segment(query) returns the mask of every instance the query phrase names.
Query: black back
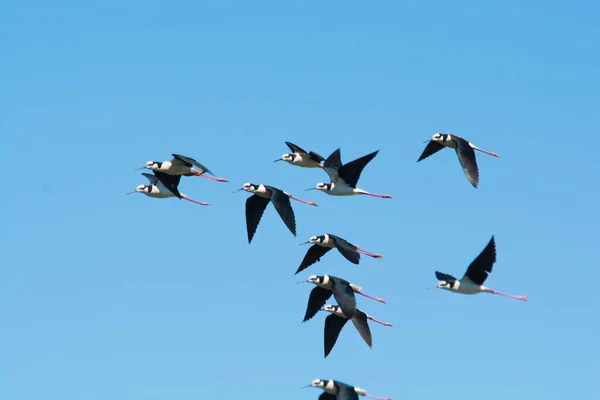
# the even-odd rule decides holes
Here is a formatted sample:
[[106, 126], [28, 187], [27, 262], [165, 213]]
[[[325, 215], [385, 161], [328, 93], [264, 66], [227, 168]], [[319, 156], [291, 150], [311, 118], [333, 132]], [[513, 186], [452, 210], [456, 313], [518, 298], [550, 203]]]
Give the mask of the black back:
[[378, 150], [374, 152], [362, 157], [355, 160], [340, 167], [338, 171], [339, 176], [351, 187], [355, 188], [357, 183], [364, 168], [378, 153]]
[[159, 181], [159, 179], [154, 175], [147, 173], [142, 173], [143, 177], [144, 176], [150, 181], [151, 185], [157, 185]]
[[438, 280], [443, 281], [450, 283], [450, 287], [453, 288], [457, 279], [454, 277], [448, 274], [443, 273], [438, 271], [435, 271], [435, 275]]
[[425, 148], [419, 159], [416, 161], [418, 162], [434, 154], [439, 151], [445, 147], [447, 147], [438, 142], [431, 140]]
[[281, 190], [271, 186], [263, 185], [271, 194], [271, 199], [270, 199], [281, 218], [292, 234], [296, 237], [296, 228], [295, 215], [293, 210], [291, 204], [289, 197]]
[[318, 400], [336, 400], [336, 396], [334, 395], [328, 394], [327, 392], [323, 392], [319, 397]]
[[327, 235], [333, 240], [336, 247], [341, 254], [349, 261], [354, 264], [359, 264], [360, 258], [360, 253], [356, 249], [356, 247], [344, 239], [332, 234]]
[[337, 390], [336, 399], [339, 400], [358, 400], [359, 396], [354, 389], [354, 387], [338, 381], [334, 381], [334, 384]]
[[290, 142], [285, 141], [286, 144], [292, 153], [297, 153], [302, 155], [303, 154], [307, 154], [307, 152], [305, 150], [298, 146]]
[[340, 333], [343, 328], [348, 321], [348, 319], [338, 316], [334, 314], [330, 314], [325, 320], [324, 333], [324, 354], [325, 358], [328, 356], [336, 343]]
[[270, 201], [268, 198], [264, 198], [254, 194], [247, 199], [246, 204], [246, 211], [245, 209], [246, 217], [247, 232], [248, 238], [248, 243], [251, 243], [252, 240], [260, 221], [265, 210]]
[[204, 172], [212, 174], [206, 167], [195, 160], [195, 159], [181, 155], [177, 154], [172, 154], [173, 157], [189, 167], [195, 166], [196, 167]]
[[319, 162], [319, 163], [323, 161], [324, 159], [324, 157], [323, 157], [317, 153], [312, 151], [311, 150], [308, 154], [312, 160]]
[[372, 346], [372, 337], [370, 329], [368, 323], [367, 315], [362, 311], [357, 309], [353, 318], [352, 319], [353, 323], [360, 335], [370, 348]]
[[169, 175], [165, 173], [158, 171], [153, 171], [154, 174], [163, 185], [176, 196], [181, 199], [181, 196], [178, 190], [178, 185], [181, 179], [181, 175]]
[[318, 286], [311, 290], [304, 318], [302, 322], [306, 322], [315, 316], [318, 312], [325, 304], [327, 300], [331, 297], [332, 293], [333, 292], [329, 290]]
[[320, 261], [320, 258], [328, 252], [332, 248], [323, 247], [315, 244], [309, 248], [305, 256], [297, 270], [294, 274], [297, 274], [311, 265], [315, 263]]
[[479, 255], [469, 266], [465, 274], [466, 277], [476, 284], [483, 285], [488, 276], [488, 274], [492, 272], [493, 265], [496, 261], [496, 252], [494, 235], [484, 249]]

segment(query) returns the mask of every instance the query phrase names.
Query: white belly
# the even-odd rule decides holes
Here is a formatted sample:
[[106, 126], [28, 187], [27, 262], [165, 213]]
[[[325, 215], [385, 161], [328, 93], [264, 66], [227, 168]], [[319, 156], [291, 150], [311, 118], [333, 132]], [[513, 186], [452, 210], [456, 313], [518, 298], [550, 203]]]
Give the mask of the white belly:
[[481, 286], [469, 281], [457, 281], [456, 284], [459, 287], [454, 288], [455, 291], [462, 294], [476, 294], [481, 292]]
[[297, 166], [299, 166], [309, 168], [316, 168], [320, 166], [320, 163], [319, 163], [312, 159], [307, 156], [304, 157], [300, 156], [301, 157], [296, 157], [293, 162], [290, 163]]
[[328, 194], [336, 196], [348, 196], [352, 195], [357, 194], [355, 189], [344, 184], [334, 184], [332, 190], [327, 192]]
[[160, 169], [159, 171], [163, 172], [170, 175], [179, 175], [186, 174], [190, 173], [191, 169], [190, 167], [187, 167], [183, 165], [174, 165], [166, 166], [163, 164]]
[[153, 186], [151, 192], [146, 194], [150, 197], [157, 198], [165, 198], [174, 197], [174, 194], [161, 184], [159, 188], [158, 186]]

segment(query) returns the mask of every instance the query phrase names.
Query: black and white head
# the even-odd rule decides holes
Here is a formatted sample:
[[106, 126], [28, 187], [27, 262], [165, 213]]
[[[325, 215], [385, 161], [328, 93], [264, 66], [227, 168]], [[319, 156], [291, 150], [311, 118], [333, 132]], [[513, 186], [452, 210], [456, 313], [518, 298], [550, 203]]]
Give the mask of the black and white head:
[[148, 161], [145, 166], [144, 168], [152, 170], [158, 170], [160, 167], [160, 163], [158, 162], [152, 161]]
[[149, 185], [138, 185], [135, 190], [135, 192], [140, 193], [150, 193], [151, 189], [151, 186]]
[[255, 193], [258, 189], [258, 185], [257, 185], [250, 183], [244, 183], [241, 189], [248, 192], [253, 193]]
[[328, 304], [323, 307], [323, 311], [325, 311], [330, 312], [335, 314], [336, 313], [340, 310], [340, 306]]
[[314, 236], [310, 237], [309, 241], [308, 242], [313, 244], [322, 243], [324, 242], [325, 236], [323, 235], [319, 236]]
[[437, 285], [437, 288], [449, 290], [451, 290], [453, 286], [453, 284], [454, 283], [443, 280], [440, 280]]
[[319, 379], [317, 378], [312, 381], [311, 386], [324, 389], [327, 384], [328, 381], [327, 380]]
[[312, 283], [317, 285], [323, 283], [325, 279], [325, 276], [322, 276], [312, 275], [308, 277], [307, 282]]
[[442, 143], [445, 141], [445, 137], [446, 135], [439, 133], [435, 133], [432, 137], [431, 141]]
[[293, 162], [295, 155], [293, 154], [284, 154], [281, 156], [281, 160], [288, 162]]
[[316, 190], [324, 191], [326, 192], [331, 190], [331, 184], [322, 183], [318, 183], [315, 187]]

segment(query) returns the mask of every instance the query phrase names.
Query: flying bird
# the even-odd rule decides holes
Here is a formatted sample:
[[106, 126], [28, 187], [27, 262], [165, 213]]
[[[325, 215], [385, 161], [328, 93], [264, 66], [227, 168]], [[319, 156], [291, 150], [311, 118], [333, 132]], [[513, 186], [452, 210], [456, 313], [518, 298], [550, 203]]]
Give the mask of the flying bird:
[[462, 279], [458, 280], [454, 277], [450, 275], [436, 271], [435, 275], [439, 282], [436, 287], [431, 289], [437, 288], [452, 291], [456, 293], [467, 294], [490, 293], [504, 296], [524, 301], [528, 301], [527, 296], [518, 296], [510, 295], [493, 290], [482, 285], [492, 271], [493, 265], [496, 261], [496, 252], [494, 235], [492, 238], [484, 249], [478, 256], [469, 266], [465, 274]]
[[325, 255], [330, 249], [336, 248], [349, 261], [354, 264], [359, 264], [360, 258], [360, 253], [379, 259], [384, 258], [379, 254], [372, 253], [360, 248], [356, 245], [350, 243], [344, 239], [332, 234], [325, 234], [318, 236], [312, 236], [308, 241], [301, 244], [302, 245], [312, 243], [314, 245], [310, 247], [295, 274], [297, 274], [311, 265], [319, 261], [321, 257]]
[[[327, 304], [323, 307], [322, 311], [330, 312], [332, 314], [325, 318], [324, 335], [324, 352], [326, 358], [328, 356], [335, 345], [341, 331], [348, 321], [348, 319], [339, 306]], [[368, 320], [387, 326], [391, 327], [392, 324], [377, 320], [359, 309], [356, 309], [354, 315], [351, 319], [353, 323], [360, 335], [370, 348], [372, 347], [372, 338], [370, 329], [368, 324]]]
[[252, 243], [251, 242], [267, 205], [271, 202], [287, 227], [294, 236], [296, 236], [296, 228], [295, 215], [290, 202], [290, 198], [306, 204], [317, 206], [316, 202], [307, 201], [299, 199], [281, 190], [271, 186], [259, 184], [246, 183], [239, 189], [235, 192], [243, 190], [254, 194], [246, 200], [246, 220], [248, 239], [248, 243]]
[[358, 387], [354, 387], [339, 381], [323, 379], [314, 379], [310, 385], [304, 387], [315, 387], [323, 389], [325, 391], [319, 396], [318, 400], [358, 400], [359, 396], [363, 396], [377, 400], [392, 400], [392, 398], [386, 398], [375, 396], [368, 394], [366, 390]]
[[176, 154], [171, 154], [174, 158], [170, 161], [156, 162], [158, 161], [148, 161], [145, 166], [138, 168], [138, 170], [144, 168], [165, 173], [171, 175], [179, 175], [190, 176], [194, 175], [221, 182], [228, 182], [228, 179], [222, 178], [214, 177], [210, 170], [192, 158]]
[[274, 162], [282, 161], [286, 161], [290, 164], [302, 167], [311, 168], [323, 168], [321, 162], [325, 159], [318, 154], [312, 151], [308, 152], [296, 145], [290, 142], [285, 142], [290, 149], [291, 153], [289, 154], [283, 154], [280, 159], [274, 160]]
[[152, 198], [162, 198], [177, 197], [203, 206], [210, 205], [206, 202], [201, 202], [191, 199], [186, 195], [179, 192], [178, 185], [182, 175], [170, 175], [157, 171], [153, 171], [154, 175], [143, 173], [141, 174], [144, 176], [150, 181], [150, 185], [138, 185], [134, 191], [128, 193], [126, 194], [141, 193]]
[[333, 295], [344, 314], [349, 318], [355, 317], [356, 309], [356, 304], [355, 293], [382, 303], [387, 303], [384, 299], [373, 297], [362, 292], [362, 288], [355, 285], [343, 279], [329, 275], [320, 276], [312, 275], [306, 280], [298, 283], [312, 283], [317, 285], [311, 292], [309, 298], [305, 315], [303, 322], [307, 321], [314, 317], [325, 304], [328, 299]]
[[416, 161], [418, 162], [432, 155], [445, 147], [454, 148], [466, 176], [471, 184], [476, 188], [478, 187], [479, 179], [479, 171], [474, 150], [476, 150], [499, 158], [499, 154], [495, 153], [480, 149], [468, 141], [458, 136], [451, 134], [445, 134], [435, 133], [432, 137], [419, 159]]
[[393, 198], [388, 194], [374, 194], [356, 187], [358, 181], [363, 170], [368, 163], [378, 154], [379, 150], [362, 157], [343, 165], [341, 161], [341, 152], [338, 147], [324, 162], [324, 169], [330, 177], [330, 183], [319, 183], [313, 188], [306, 190], [319, 190], [331, 195], [338, 196], [365, 195], [382, 198]]

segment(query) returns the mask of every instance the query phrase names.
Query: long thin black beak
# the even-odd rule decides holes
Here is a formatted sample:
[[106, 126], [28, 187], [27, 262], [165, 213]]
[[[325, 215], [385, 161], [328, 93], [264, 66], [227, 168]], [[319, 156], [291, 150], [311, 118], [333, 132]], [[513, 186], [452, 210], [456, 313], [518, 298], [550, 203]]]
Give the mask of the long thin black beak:
[[440, 287], [435, 286], [437, 287], [432, 287], [425, 289], [428, 290], [438, 289]]
[[301, 389], [308, 388], [312, 387], [312, 385], [308, 385], [301, 387]]
[[134, 169], [136, 170], [135, 171], [141, 170], [146, 168], [147, 167], [143, 166], [139, 168]]
[[430, 141], [431, 140], [427, 140], [422, 143], [426, 143]]
[[233, 191], [233, 193], [234, 193], [244, 190], [243, 188], [239, 188], [239, 189]]
[[126, 195], [132, 194], [137, 192], [133, 191], [125, 194]]
[[306, 245], [304, 244], [308, 244], [311, 242], [309, 241], [301, 243], [300, 242], [299, 246]]
[[275, 162], [282, 161], [281, 157], [280, 159], [277, 159], [272, 162]]
[[307, 281], [300, 281], [295, 283], [299, 284], [304, 283], [310, 283]]
[[311, 188], [305, 189], [307, 191], [312, 190], [316, 190], [316, 188], [315, 187]]

